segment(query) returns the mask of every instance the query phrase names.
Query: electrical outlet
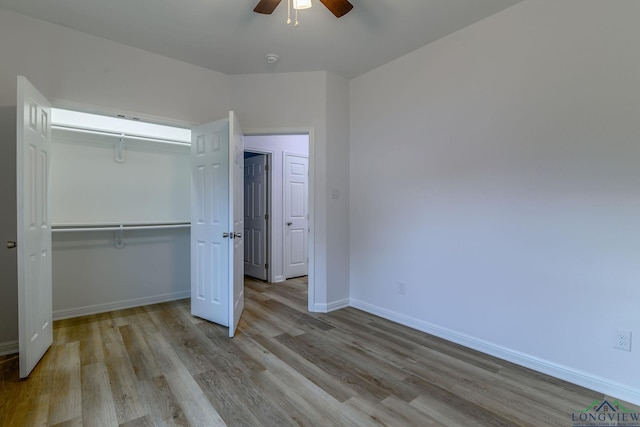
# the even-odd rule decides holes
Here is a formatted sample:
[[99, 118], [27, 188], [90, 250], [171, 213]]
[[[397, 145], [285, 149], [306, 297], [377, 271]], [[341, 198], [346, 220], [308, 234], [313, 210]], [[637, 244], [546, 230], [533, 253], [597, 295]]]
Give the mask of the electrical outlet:
[[617, 329], [615, 336], [614, 347], [626, 351], [631, 351], [631, 342], [632, 332], [629, 330]]
[[404, 282], [398, 282], [397, 290], [399, 295], [400, 294], [405, 295], [406, 293], [406, 283]]

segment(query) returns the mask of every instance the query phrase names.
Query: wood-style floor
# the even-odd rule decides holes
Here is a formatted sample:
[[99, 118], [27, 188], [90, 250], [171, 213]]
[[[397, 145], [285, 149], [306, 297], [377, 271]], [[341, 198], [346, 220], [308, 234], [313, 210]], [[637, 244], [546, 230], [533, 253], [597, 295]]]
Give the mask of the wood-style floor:
[[227, 329], [190, 316], [188, 300], [173, 302], [54, 322], [54, 344], [27, 381], [18, 380], [16, 356], [0, 359], [0, 426], [217, 426], [431, 426], [570, 426], [572, 412], [586, 408], [592, 401], [606, 396], [542, 375], [350, 308], [327, 314], [307, 314], [306, 279], [297, 279], [274, 285], [246, 279], [246, 306], [236, 338], [227, 339]]

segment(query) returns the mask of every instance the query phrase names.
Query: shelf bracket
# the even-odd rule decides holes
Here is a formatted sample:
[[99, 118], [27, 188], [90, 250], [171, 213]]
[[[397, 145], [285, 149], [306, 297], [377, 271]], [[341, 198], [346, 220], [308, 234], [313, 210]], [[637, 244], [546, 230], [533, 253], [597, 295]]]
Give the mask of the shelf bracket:
[[126, 159], [125, 156], [125, 136], [123, 133], [120, 137], [119, 142], [116, 144], [115, 149], [115, 154], [114, 159], [116, 163], [124, 163]]
[[114, 247], [118, 249], [122, 249], [125, 245], [124, 238], [124, 226], [120, 225], [119, 229], [114, 232]]

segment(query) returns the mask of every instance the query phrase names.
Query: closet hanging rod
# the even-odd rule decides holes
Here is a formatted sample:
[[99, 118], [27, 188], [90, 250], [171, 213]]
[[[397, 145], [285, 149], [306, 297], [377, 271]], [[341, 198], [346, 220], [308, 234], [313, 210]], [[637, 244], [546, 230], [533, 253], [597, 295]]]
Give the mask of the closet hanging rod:
[[69, 232], [92, 231], [116, 231], [120, 230], [124, 231], [131, 230], [148, 230], [167, 229], [188, 228], [192, 225], [189, 223], [177, 223], [173, 224], [143, 225], [118, 225], [96, 226], [87, 227], [85, 226], [76, 226], [52, 227], [52, 232]]
[[74, 228], [109, 227], [118, 227], [122, 226], [126, 227], [133, 226], [153, 226], [176, 225], [186, 225], [190, 224], [190, 220], [175, 220], [171, 221], [120, 221], [108, 222], [109, 221], [100, 222], [67, 223], [53, 223], [52, 228]]
[[123, 138], [142, 141], [162, 143], [166, 144], [182, 146], [191, 146], [190, 142], [183, 142], [174, 140], [170, 140], [164, 139], [139, 136], [123, 133], [119, 133], [104, 131], [93, 130], [57, 125], [52, 125], [52, 129], [63, 130], [73, 132], [95, 135], [109, 136], [117, 138]]

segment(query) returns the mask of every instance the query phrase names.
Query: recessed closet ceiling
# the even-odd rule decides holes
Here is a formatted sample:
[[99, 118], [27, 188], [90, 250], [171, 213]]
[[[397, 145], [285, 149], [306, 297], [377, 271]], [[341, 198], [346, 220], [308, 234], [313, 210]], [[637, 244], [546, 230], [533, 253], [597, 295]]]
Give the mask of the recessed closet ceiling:
[[[328, 70], [350, 79], [517, 3], [522, 0], [350, 0], [355, 9], [338, 20], [316, 0], [313, 8], [299, 12], [300, 27], [286, 26], [286, 0], [270, 15], [260, 15], [251, 11], [259, 0], [0, 0], [0, 7], [19, 13], [228, 74], [310, 71]], [[281, 60], [276, 64], [266, 64], [265, 55], [270, 53], [278, 54]]]

